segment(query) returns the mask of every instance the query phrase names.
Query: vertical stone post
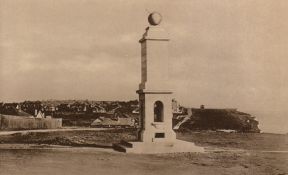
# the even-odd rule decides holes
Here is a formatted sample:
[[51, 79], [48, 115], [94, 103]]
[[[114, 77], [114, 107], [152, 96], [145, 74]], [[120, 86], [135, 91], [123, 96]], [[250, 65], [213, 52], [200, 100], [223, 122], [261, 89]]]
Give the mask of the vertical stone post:
[[169, 77], [169, 57], [168, 50], [169, 38], [167, 32], [159, 25], [162, 19], [161, 15], [158, 13], [151, 13], [148, 18], [150, 25], [146, 30], [139, 42], [141, 45], [141, 82], [139, 86], [139, 90], [136, 92], [139, 94], [140, 108], [141, 124], [140, 141], [145, 142], [172, 142], [177, 138], [172, 128], [172, 116], [173, 118], [172, 109], [172, 92], [169, 85], [170, 84]]

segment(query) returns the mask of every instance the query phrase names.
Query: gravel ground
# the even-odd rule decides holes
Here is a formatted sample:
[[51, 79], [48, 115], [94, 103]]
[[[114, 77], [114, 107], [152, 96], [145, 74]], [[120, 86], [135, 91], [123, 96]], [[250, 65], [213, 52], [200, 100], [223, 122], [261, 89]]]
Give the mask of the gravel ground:
[[[87, 175], [98, 174], [142, 174], [173, 175], [177, 174], [192, 175], [244, 175], [283, 175], [288, 174], [288, 136], [275, 134], [229, 133], [205, 132], [188, 132], [184, 133], [178, 133], [177, 137], [182, 140], [191, 141], [206, 148], [206, 153], [184, 153], [145, 155], [120, 153], [97, 148], [59, 149], [53, 149], [49, 150], [43, 149], [0, 149], [0, 164], [1, 174], [10, 175], [18, 175], [42, 174], [46, 175], [63, 174], [75, 175], [83, 172]], [[84, 146], [96, 144], [99, 145], [104, 144], [108, 145], [121, 139], [132, 140], [136, 139], [135, 131], [127, 130], [117, 130], [113, 131], [70, 131], [64, 132], [19, 134], [4, 136], [0, 136], [0, 141], [4, 144], [11, 143], [38, 143], [55, 144], [73, 146]]]

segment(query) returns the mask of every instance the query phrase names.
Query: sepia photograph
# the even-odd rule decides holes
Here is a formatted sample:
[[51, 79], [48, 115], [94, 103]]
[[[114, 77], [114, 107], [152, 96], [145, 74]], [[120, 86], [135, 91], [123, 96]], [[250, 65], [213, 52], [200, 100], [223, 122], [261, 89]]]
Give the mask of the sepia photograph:
[[182, 175], [288, 175], [288, 0], [184, 0], [178, 1], [166, 0], [0, 0], [0, 175]]

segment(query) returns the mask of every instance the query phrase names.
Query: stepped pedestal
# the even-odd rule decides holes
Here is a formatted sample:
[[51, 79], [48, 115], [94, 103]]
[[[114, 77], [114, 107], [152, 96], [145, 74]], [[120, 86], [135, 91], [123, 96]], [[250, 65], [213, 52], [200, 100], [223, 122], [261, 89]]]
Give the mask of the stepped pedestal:
[[160, 142], [162, 141], [156, 142], [152, 142], [148, 143], [142, 142], [131, 142], [121, 141], [120, 143], [116, 144], [113, 145], [114, 150], [120, 151], [121, 152], [130, 153], [149, 154], [165, 153], [169, 153], [194, 152], [204, 152], [204, 148], [197, 146], [193, 143], [185, 141], [179, 140], [175, 140], [172, 142]]

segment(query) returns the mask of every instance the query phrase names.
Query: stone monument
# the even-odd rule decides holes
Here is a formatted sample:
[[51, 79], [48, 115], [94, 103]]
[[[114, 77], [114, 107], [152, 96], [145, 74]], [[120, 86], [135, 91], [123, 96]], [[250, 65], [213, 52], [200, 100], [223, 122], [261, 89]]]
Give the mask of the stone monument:
[[125, 152], [142, 153], [158, 153], [181, 152], [203, 152], [203, 148], [195, 146], [193, 143], [179, 140], [176, 139], [176, 135], [172, 128], [172, 91], [170, 86], [169, 73], [169, 57], [168, 50], [169, 38], [167, 33], [160, 25], [162, 17], [159, 13], [153, 12], [148, 17], [149, 27], [147, 27], [145, 32], [140, 40], [141, 48], [141, 82], [137, 91], [139, 95], [140, 109], [140, 119], [141, 129], [139, 132], [139, 137], [137, 142], [127, 142], [123, 141], [119, 144], [115, 144], [114, 147], [118, 150]]

